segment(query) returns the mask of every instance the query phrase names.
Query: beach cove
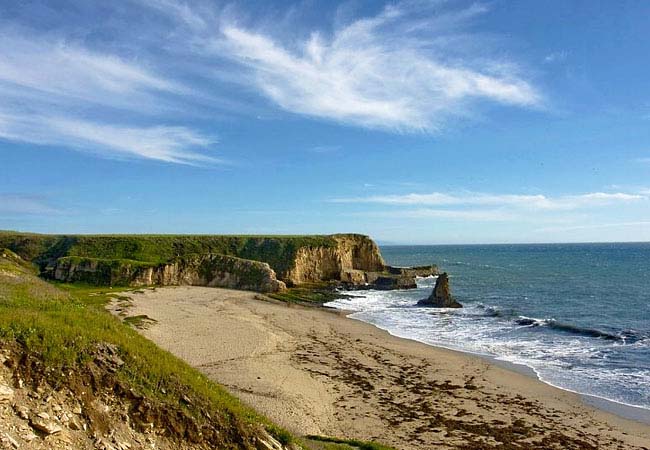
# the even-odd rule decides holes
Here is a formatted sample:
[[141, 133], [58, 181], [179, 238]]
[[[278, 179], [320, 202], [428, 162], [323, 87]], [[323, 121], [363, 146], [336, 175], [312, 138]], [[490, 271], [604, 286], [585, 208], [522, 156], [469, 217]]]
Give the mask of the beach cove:
[[204, 287], [166, 287], [125, 293], [131, 300], [115, 300], [109, 308], [120, 317], [140, 317], [140, 333], [201, 371], [278, 424], [299, 435], [324, 435], [378, 441], [399, 449], [446, 448], [488, 449], [544, 448], [571, 449], [650, 449], [650, 426], [624, 419], [586, 405], [578, 395], [552, 387], [523, 374], [504, 368], [478, 357], [395, 337], [371, 325], [345, 317], [345, 312], [278, 302], [256, 293]]

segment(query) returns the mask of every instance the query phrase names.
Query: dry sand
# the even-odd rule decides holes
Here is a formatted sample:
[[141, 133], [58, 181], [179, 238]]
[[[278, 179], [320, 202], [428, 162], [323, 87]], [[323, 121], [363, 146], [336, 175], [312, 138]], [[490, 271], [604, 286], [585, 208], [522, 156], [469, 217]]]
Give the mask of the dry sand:
[[278, 303], [254, 293], [213, 288], [176, 287], [125, 293], [132, 301], [115, 301], [111, 308], [114, 313], [131, 316], [145, 315], [156, 321], [141, 330], [142, 334], [203, 372], [275, 422], [300, 435], [315, 434], [378, 441], [402, 449], [434, 449], [452, 448], [475, 449], [650, 449], [650, 427], [586, 406], [577, 395], [554, 388], [527, 376], [496, 366], [481, 358], [394, 337], [368, 324], [344, 318], [341, 313], [325, 309]]

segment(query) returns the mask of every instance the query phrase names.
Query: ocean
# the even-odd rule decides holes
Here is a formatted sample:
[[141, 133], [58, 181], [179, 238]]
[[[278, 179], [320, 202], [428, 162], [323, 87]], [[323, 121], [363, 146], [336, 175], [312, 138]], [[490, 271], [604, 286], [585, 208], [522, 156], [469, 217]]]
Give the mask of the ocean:
[[398, 266], [436, 264], [450, 275], [452, 293], [465, 307], [457, 310], [416, 307], [416, 301], [428, 297], [435, 282], [433, 278], [419, 279], [417, 289], [390, 291], [351, 291], [345, 293], [354, 297], [331, 302], [328, 306], [356, 311], [350, 317], [379, 326], [394, 335], [448, 348], [478, 354], [530, 367], [542, 381], [557, 387], [623, 404], [650, 410], [650, 243], [614, 243], [604, 244], [389, 246], [382, 246], [381, 251], [388, 264]]

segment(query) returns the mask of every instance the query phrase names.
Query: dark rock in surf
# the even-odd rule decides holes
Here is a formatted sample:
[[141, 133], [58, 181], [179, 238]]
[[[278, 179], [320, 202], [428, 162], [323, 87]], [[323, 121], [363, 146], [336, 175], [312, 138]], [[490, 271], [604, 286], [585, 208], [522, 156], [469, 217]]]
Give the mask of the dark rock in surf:
[[448, 274], [446, 272], [439, 275], [434, 288], [430, 296], [426, 299], [421, 300], [418, 302], [418, 306], [426, 306], [442, 308], [462, 308], [462, 305], [454, 299], [451, 293]]

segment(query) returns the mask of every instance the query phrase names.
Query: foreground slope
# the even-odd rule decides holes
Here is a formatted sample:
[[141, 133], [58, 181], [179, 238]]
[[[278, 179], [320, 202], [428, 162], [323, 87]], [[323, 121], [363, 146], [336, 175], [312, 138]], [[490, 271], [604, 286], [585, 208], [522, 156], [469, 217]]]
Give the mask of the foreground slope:
[[113, 318], [103, 310], [105, 295], [90, 296], [81, 289], [63, 291], [37, 278], [29, 265], [10, 251], [2, 250], [0, 257], [0, 410], [0, 440], [10, 446], [25, 448], [123, 449], [128, 448], [199, 449], [218, 448], [256, 449], [289, 448], [290, 436], [184, 363], [156, 346]]

